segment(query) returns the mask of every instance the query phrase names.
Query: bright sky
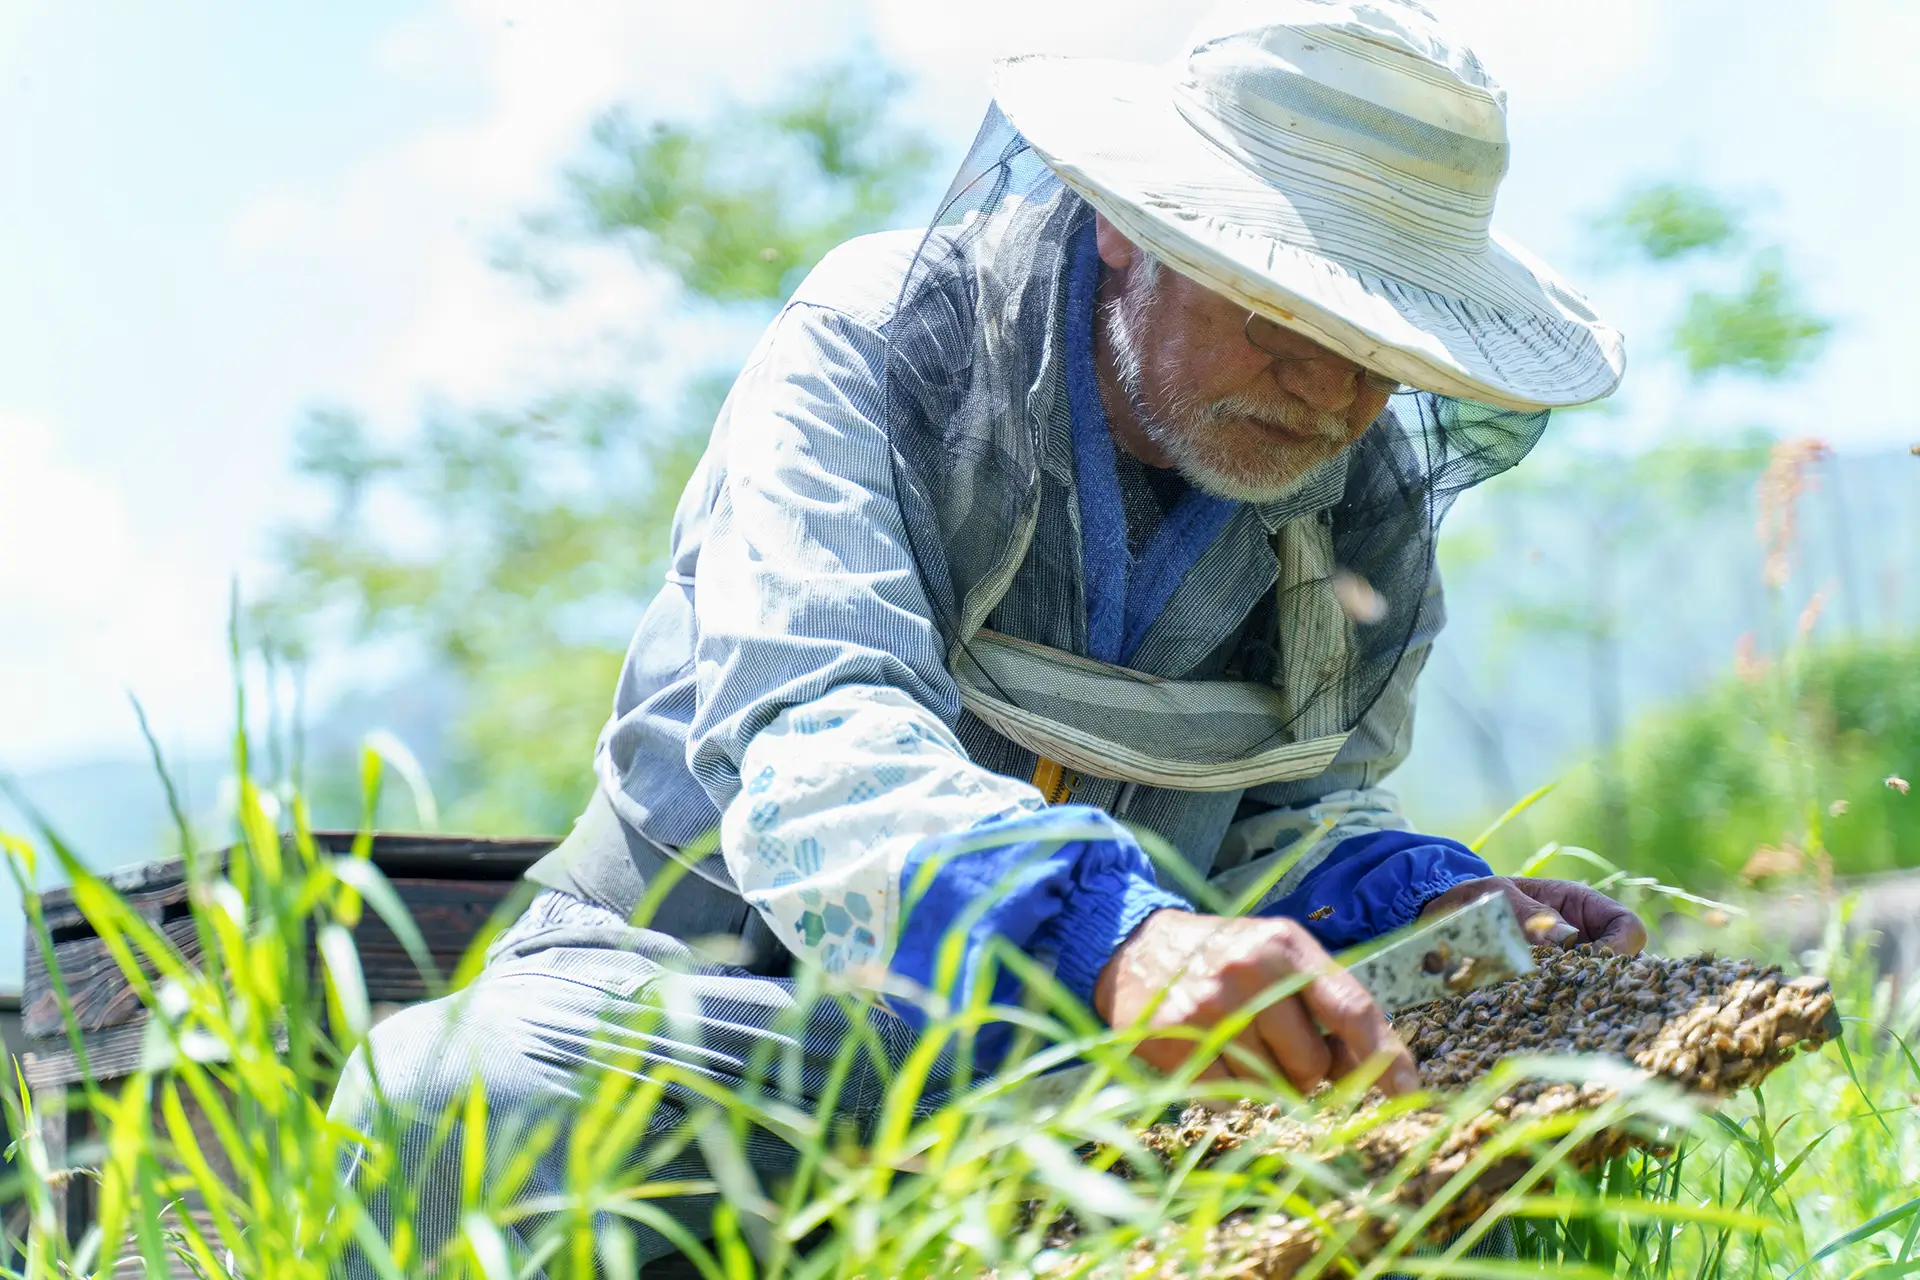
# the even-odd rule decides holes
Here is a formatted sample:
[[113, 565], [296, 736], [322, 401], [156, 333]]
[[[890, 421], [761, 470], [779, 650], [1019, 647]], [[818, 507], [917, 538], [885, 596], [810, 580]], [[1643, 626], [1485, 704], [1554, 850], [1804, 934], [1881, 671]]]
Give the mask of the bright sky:
[[[137, 750], [124, 692], [139, 692], [169, 745], [193, 750], [217, 741], [229, 716], [222, 636], [229, 582], [259, 575], [276, 522], [311, 498], [288, 475], [289, 432], [305, 405], [344, 401], [399, 427], [427, 402], [479, 403], [615, 357], [655, 296], [637, 272], [607, 260], [566, 307], [546, 307], [487, 268], [488, 251], [521, 213], [546, 203], [593, 115], [619, 99], [644, 112], [698, 112], [724, 94], [761, 94], [792, 70], [863, 49], [878, 52], [916, 80], [910, 111], [957, 153], [979, 119], [992, 55], [1037, 50], [1162, 59], [1199, 8], [1192, 0], [870, 0], [508, 3], [420, 0], [265, 6], [233, 0], [161, 5], [5, 0], [0, 18], [0, 767], [24, 769]], [[1890, 417], [1888, 392], [1910, 380], [1920, 268], [1909, 230], [1920, 196], [1910, 159], [1920, 95], [1907, 55], [1920, 41], [1920, 8], [1902, 0], [1604, 0], [1432, 0], [1465, 30], [1510, 93], [1515, 159], [1500, 205], [1503, 228], [1584, 286], [1645, 354], [1655, 351], [1669, 298], [1643, 281], [1598, 273], [1584, 251], [1586, 219], [1632, 181], [1685, 176], [1760, 199], [1762, 234], [1783, 242], [1816, 304], [1841, 324], [1819, 372], [1764, 402], [1714, 392], [1687, 412], [1816, 432], [1846, 446], [1920, 437], [1914, 423]], [[1678, 380], [1645, 358], [1629, 374], [1630, 421], [1659, 424], [1677, 411]]]

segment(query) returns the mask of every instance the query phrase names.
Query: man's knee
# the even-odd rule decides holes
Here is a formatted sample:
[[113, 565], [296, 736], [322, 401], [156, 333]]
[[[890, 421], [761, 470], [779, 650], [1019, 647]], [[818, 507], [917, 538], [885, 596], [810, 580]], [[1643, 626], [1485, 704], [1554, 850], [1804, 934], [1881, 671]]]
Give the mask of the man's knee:
[[435, 1127], [456, 1108], [465, 1108], [476, 1088], [484, 1098], [489, 1116], [503, 1116], [523, 1109], [540, 1075], [527, 1060], [524, 1031], [519, 1016], [487, 999], [482, 985], [438, 1000], [405, 1008], [374, 1027], [364, 1045], [354, 1053], [343, 1073], [332, 1110], [336, 1117], [356, 1126], [397, 1122], [408, 1127]]
[[[485, 1117], [483, 1185], [492, 1190], [497, 1152], [519, 1150], [513, 1132], [528, 1109], [529, 1083], [538, 1077], [525, 1068], [525, 1026], [507, 1004], [487, 1000], [483, 982], [463, 993], [401, 1010], [375, 1027], [344, 1068], [329, 1115], [363, 1136], [343, 1153], [342, 1174], [355, 1185], [376, 1232], [391, 1242], [404, 1234], [420, 1257], [429, 1257], [457, 1232], [470, 1144], [466, 1126], [477, 1114]], [[355, 1251], [345, 1270], [350, 1280], [372, 1280], [378, 1271]], [[483, 1109], [471, 1110], [477, 1090]]]

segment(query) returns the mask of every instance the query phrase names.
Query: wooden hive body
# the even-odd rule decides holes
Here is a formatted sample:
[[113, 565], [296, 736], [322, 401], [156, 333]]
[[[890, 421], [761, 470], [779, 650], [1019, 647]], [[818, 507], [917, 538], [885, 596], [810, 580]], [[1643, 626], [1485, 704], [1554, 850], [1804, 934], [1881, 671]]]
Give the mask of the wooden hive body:
[[[439, 971], [450, 974], [491, 916], [528, 888], [521, 874], [558, 841], [546, 838], [506, 839], [390, 833], [374, 837], [372, 857], [416, 922]], [[104, 1086], [126, 1077], [137, 1068], [148, 1015], [136, 992], [64, 887], [46, 892], [43, 905], [55, 963], [65, 982], [91, 1073]], [[26, 939], [18, 1050], [54, 1168], [65, 1167], [82, 1154], [92, 1138], [78, 1058], [70, 1044], [38, 939]], [[199, 957], [188, 903], [184, 864], [176, 859], [123, 867], [102, 876], [147, 922], [165, 934], [190, 962]], [[425, 999], [426, 985], [393, 932], [369, 909], [354, 930], [369, 998], [377, 1010]], [[91, 1183], [76, 1177], [59, 1192], [70, 1240], [78, 1240], [94, 1220]], [[319, 850], [336, 855], [351, 851], [353, 832], [325, 831], [313, 834]]]

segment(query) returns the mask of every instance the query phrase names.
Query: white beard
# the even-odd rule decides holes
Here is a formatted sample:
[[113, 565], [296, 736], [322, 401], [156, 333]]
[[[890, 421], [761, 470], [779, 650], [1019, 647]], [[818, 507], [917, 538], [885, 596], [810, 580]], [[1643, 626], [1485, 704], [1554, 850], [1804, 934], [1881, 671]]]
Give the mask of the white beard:
[[[1345, 416], [1290, 399], [1277, 406], [1254, 404], [1240, 397], [1225, 397], [1204, 404], [1176, 397], [1168, 421], [1150, 414], [1145, 400], [1142, 349], [1143, 313], [1157, 286], [1160, 264], [1150, 256], [1132, 270], [1122, 293], [1102, 307], [1120, 387], [1144, 433], [1172, 459], [1174, 467], [1194, 487], [1224, 499], [1257, 503], [1277, 501], [1295, 490], [1309, 471], [1346, 444], [1350, 432]], [[1220, 423], [1246, 419], [1273, 426], [1298, 438], [1295, 442], [1272, 440], [1257, 458], [1223, 456]]]

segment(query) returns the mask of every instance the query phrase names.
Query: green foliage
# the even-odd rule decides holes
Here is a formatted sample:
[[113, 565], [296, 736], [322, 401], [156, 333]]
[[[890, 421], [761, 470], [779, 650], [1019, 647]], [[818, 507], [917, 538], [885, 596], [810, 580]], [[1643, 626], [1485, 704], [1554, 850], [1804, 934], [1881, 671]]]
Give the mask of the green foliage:
[[1603, 238], [1653, 262], [1666, 263], [1695, 254], [1722, 252], [1738, 244], [1743, 234], [1741, 213], [1723, 198], [1700, 186], [1674, 182], [1659, 182], [1629, 191], [1612, 211], [1596, 219], [1595, 227]]
[[[285, 531], [281, 543], [282, 582], [253, 618], [260, 645], [277, 657], [301, 662], [322, 639], [397, 646], [417, 660], [418, 679], [454, 683], [461, 705], [438, 782], [450, 824], [480, 831], [563, 831], [588, 794], [593, 743], [607, 715], [622, 651], [659, 577], [673, 507], [700, 454], [732, 371], [721, 367], [683, 374], [679, 407], [645, 409], [624, 389], [559, 388], [516, 407], [434, 413], [402, 444], [381, 445], [350, 409], [317, 410], [299, 431], [296, 467], [331, 492], [331, 512]], [[762, 315], [834, 244], [880, 225], [924, 178], [929, 152], [924, 140], [890, 122], [896, 85], [852, 71], [818, 75], [770, 107], [728, 109], [712, 122], [639, 124], [615, 111], [594, 126], [590, 155], [568, 175], [568, 208], [532, 221], [529, 235], [497, 264], [529, 273], [552, 294], [566, 284], [541, 258], [544, 249], [578, 240], [621, 243], [675, 277], [681, 297], [660, 323], [700, 306]], [[315, 781], [320, 804], [336, 815], [348, 800], [337, 761]]]
[[1686, 546], [1690, 533], [1746, 497], [1766, 463], [1770, 444], [1755, 432], [1720, 440], [1679, 438], [1633, 454], [1561, 446], [1533, 466], [1497, 481], [1492, 500], [1505, 505], [1504, 517], [1486, 522], [1479, 534], [1497, 527], [1508, 549], [1531, 542], [1535, 553], [1561, 572], [1526, 572], [1509, 557], [1489, 555], [1471, 571], [1498, 584], [1487, 605], [1494, 642], [1474, 655], [1494, 680], [1520, 645], [1547, 643], [1576, 646], [1584, 651], [1585, 688], [1574, 687], [1558, 707], [1563, 716], [1583, 713], [1575, 699], [1583, 692], [1599, 759], [1594, 782], [1604, 812], [1613, 816], [1591, 835], [1594, 847], [1624, 859], [1621, 789], [1611, 767], [1618, 734], [1626, 715], [1620, 652], [1633, 598], [1622, 566], [1655, 545]]
[[[1628, 803], [1626, 862], [1656, 870], [1667, 879], [1713, 891], [1734, 885], [1758, 848], [1792, 845], [1784, 859], [1811, 875], [1823, 850], [1836, 874], [1849, 875], [1920, 866], [1920, 797], [1885, 785], [1889, 775], [1909, 779], [1920, 773], [1920, 637], [1809, 648], [1789, 656], [1786, 669], [1726, 678], [1697, 697], [1647, 717], [1630, 734], [1621, 752], [1621, 776]], [[1581, 775], [1541, 803], [1535, 819], [1573, 844], [1596, 848], [1606, 832], [1600, 799], [1592, 776]], [[1492, 856], [1509, 866], [1532, 851], [1496, 841]]]
[[1629, 486], [1674, 510], [1696, 513], [1705, 508], [1745, 500], [1768, 460], [1773, 442], [1765, 432], [1746, 430], [1714, 442], [1681, 437], [1664, 441], [1622, 463], [1615, 461], [1614, 473], [1626, 475]]
[[1812, 363], [1823, 350], [1832, 325], [1810, 312], [1786, 274], [1781, 252], [1772, 250], [1755, 256], [1742, 287], [1726, 294], [1701, 289], [1690, 295], [1674, 332], [1674, 345], [1690, 373], [1697, 378], [1722, 371], [1768, 379], [1784, 378]]
[[[310, 839], [296, 798], [294, 835], [284, 842], [270, 815], [271, 798], [249, 780], [245, 738], [236, 751], [238, 845], [230, 857], [200, 854], [178, 811], [192, 908], [190, 933], [160, 925], [83, 864], [53, 833], [43, 833], [45, 853], [148, 1017], [138, 1068], [110, 1088], [89, 1077], [70, 1101], [69, 1133], [84, 1134], [91, 1115], [95, 1137], [56, 1162], [36, 1122], [36, 1109], [62, 1103], [57, 1091], [24, 1096], [11, 1072], [4, 1098], [12, 1131], [24, 1140], [9, 1154], [13, 1177], [7, 1198], [29, 1207], [28, 1239], [16, 1242], [26, 1278], [122, 1274], [278, 1277], [326, 1275], [326, 1259], [339, 1258], [357, 1224], [343, 1179], [355, 1134], [328, 1119], [324, 1106], [345, 1054], [366, 1030], [371, 1012], [350, 930], [371, 905], [413, 954], [426, 957], [419, 934], [367, 857], [369, 842], [340, 857], [324, 853]], [[44, 848], [0, 831], [0, 842], [28, 913], [28, 946], [37, 948], [51, 975], [70, 1047], [85, 1071], [87, 1046], [57, 967], [36, 884]], [[80, 1180], [93, 1181], [94, 1230], [70, 1243], [52, 1193], [76, 1194]], [[366, 776], [377, 779], [377, 763], [368, 754]]]
[[[1741, 283], [1729, 291], [1704, 283], [1692, 283], [1671, 336], [1673, 350], [1694, 379], [1722, 373], [1774, 381], [1801, 371], [1820, 356], [1832, 324], [1811, 311], [1791, 280], [1780, 248], [1762, 248], [1746, 258]], [[1629, 258], [1672, 271], [1685, 260], [1726, 257], [1742, 246], [1746, 238], [1744, 213], [1725, 198], [1697, 185], [1663, 181], [1631, 190], [1612, 210], [1596, 219], [1593, 227], [1603, 243]]]
[[636, 252], [670, 270], [692, 293], [720, 302], [761, 302], [782, 296], [812, 264], [838, 243], [882, 224], [922, 182], [932, 152], [922, 137], [888, 128], [887, 114], [898, 85], [844, 68], [815, 77], [788, 101], [768, 111], [731, 110], [709, 127], [656, 121], [643, 127], [616, 110], [594, 126], [595, 161], [572, 170], [568, 177], [584, 227], [594, 236], [631, 236]]
[[1768, 459], [1773, 441], [1765, 433], [1749, 430], [1714, 440], [1680, 435], [1633, 454], [1568, 445], [1548, 451], [1530, 465], [1493, 482], [1504, 495], [1543, 501], [1562, 509], [1574, 507], [1623, 536], [1650, 536], [1671, 521], [1693, 517], [1708, 509], [1747, 500]]

